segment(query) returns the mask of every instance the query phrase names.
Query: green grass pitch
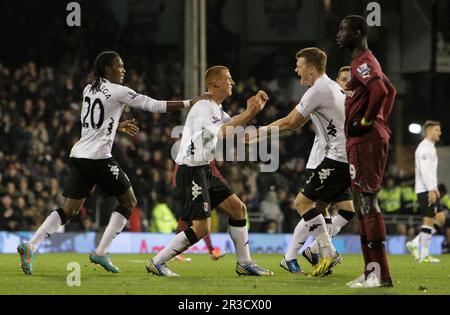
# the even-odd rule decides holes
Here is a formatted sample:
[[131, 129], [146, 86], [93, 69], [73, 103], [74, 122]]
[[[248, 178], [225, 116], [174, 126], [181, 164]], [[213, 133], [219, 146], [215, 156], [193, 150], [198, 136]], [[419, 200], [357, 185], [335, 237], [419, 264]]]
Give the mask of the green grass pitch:
[[[358, 289], [347, 289], [345, 283], [359, 276], [362, 270], [362, 257], [358, 255], [343, 255], [343, 265], [338, 265], [331, 276], [323, 278], [310, 278], [303, 275], [290, 274], [278, 267], [282, 255], [252, 255], [255, 262], [274, 271], [275, 275], [271, 277], [239, 277], [235, 272], [235, 254], [229, 254], [219, 261], [212, 261], [207, 255], [188, 255], [193, 261], [187, 262], [172, 261], [167, 264], [182, 277], [178, 278], [165, 278], [147, 274], [144, 264], [149, 255], [112, 255], [112, 261], [121, 268], [121, 273], [117, 274], [108, 273], [98, 266], [91, 264], [87, 254], [39, 254], [34, 264], [34, 275], [25, 276], [19, 268], [19, 255], [2, 254], [0, 258], [0, 294], [140, 294], [163, 295], [212, 295], [216, 294], [233, 295], [272, 295], [283, 294], [290, 295], [313, 294], [323, 295], [330, 294], [406, 294], [411, 295], [450, 294], [450, 255], [438, 256], [443, 261], [439, 264], [420, 264], [414, 261], [411, 256], [390, 256], [390, 262], [395, 282], [395, 288]], [[81, 287], [67, 287], [66, 278], [69, 273], [66, 269], [68, 262], [78, 262], [81, 267]], [[311, 271], [311, 266], [301, 257], [299, 261], [305, 272]]]

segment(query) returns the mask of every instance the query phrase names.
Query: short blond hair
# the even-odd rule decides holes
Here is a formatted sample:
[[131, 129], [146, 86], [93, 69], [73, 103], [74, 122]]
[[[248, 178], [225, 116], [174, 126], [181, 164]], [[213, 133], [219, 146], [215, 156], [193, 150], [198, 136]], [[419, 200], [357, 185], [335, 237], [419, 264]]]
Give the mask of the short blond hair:
[[318, 48], [314, 47], [309, 47], [311, 48], [306, 48], [301, 50], [297, 52], [296, 57], [297, 59], [301, 58], [305, 58], [305, 59], [307, 63], [312, 65], [316, 68], [319, 73], [325, 73], [326, 69], [327, 61], [327, 57], [326, 53], [322, 50]]
[[440, 126], [441, 126], [440, 122], [436, 121], [429, 120], [424, 123], [423, 128], [425, 130], [431, 127]]
[[229, 71], [229, 69], [227, 67], [219, 65], [215, 66], [214, 66], [207, 69], [205, 75], [205, 81], [207, 88], [208, 88], [213, 85], [214, 81], [225, 71]]
[[440, 122], [436, 121], [429, 120], [425, 122], [422, 128], [423, 136], [425, 137], [427, 136], [427, 132], [430, 128], [438, 126], [440, 127], [441, 126]]

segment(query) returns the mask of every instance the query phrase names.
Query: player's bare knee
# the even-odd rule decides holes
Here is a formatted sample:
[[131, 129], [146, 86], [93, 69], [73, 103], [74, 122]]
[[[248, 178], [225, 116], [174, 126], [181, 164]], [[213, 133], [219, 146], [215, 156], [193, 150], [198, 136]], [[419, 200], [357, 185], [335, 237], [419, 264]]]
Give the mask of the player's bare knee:
[[130, 201], [130, 209], [132, 209], [136, 207], [137, 205], [137, 199], [134, 194], [133, 195]]
[[345, 201], [343, 202], [339, 202], [335, 204], [338, 209], [350, 212], [355, 212], [355, 208], [353, 202], [351, 201]]
[[315, 203], [310, 200], [302, 195], [300, 196], [298, 196], [294, 202], [294, 205], [298, 212], [302, 215], [306, 212], [313, 208], [314, 208]]
[[208, 224], [205, 221], [204, 225], [203, 223], [195, 224], [192, 227], [192, 229], [195, 233], [198, 239], [201, 239], [210, 233]]
[[122, 207], [126, 208], [131, 210], [131, 209], [135, 208], [137, 204], [137, 200], [134, 194], [127, 194], [126, 197], [119, 198], [119, 202]]
[[210, 230], [208, 226], [205, 227], [205, 228], [201, 230], [201, 236], [200, 234], [199, 239], [201, 239], [208, 235], [210, 232]]
[[235, 218], [238, 219], [245, 219], [247, 214], [247, 209], [246, 205], [242, 202], [240, 202], [240, 204], [238, 208], [238, 210], [235, 215]]
[[440, 226], [443, 226], [445, 222], [445, 216], [443, 212], [439, 212], [435, 217], [435, 223]]
[[299, 212], [302, 204], [299, 196], [298, 195], [294, 202], [294, 206]]
[[316, 209], [321, 213], [324, 215], [329, 216], [329, 211], [328, 213], [329, 205], [329, 204], [320, 200], [316, 202]]
[[80, 200], [72, 199], [66, 199], [66, 200], [62, 209], [65, 215], [68, 220], [79, 213], [80, 210], [82, 205], [83, 205], [84, 199]]
[[432, 226], [435, 220], [435, 218], [434, 217], [424, 216], [423, 219], [423, 225]]
[[70, 218], [78, 214], [79, 213], [79, 209], [78, 209], [71, 207], [73, 208], [68, 207], [70, 208], [64, 208], [64, 212], [67, 218]]

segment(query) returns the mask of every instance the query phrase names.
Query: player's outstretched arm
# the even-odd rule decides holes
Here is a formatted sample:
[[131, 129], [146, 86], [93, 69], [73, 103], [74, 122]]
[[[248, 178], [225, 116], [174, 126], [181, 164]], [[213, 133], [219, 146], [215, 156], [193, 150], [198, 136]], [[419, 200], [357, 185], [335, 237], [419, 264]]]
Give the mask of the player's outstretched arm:
[[242, 113], [238, 115], [232, 117], [230, 121], [222, 126], [218, 134], [220, 137], [224, 138], [229, 135], [234, 134], [234, 127], [239, 126], [246, 124], [252, 120], [258, 113], [264, 109], [265, 105], [269, 99], [268, 95], [263, 91], [260, 90], [256, 95], [252, 97], [247, 100], [247, 106], [246, 110]]
[[208, 93], [198, 96], [190, 100], [178, 101], [164, 101], [156, 100], [148, 96], [141, 94], [137, 93], [133, 90], [125, 86], [121, 86], [117, 88], [114, 96], [120, 103], [131, 107], [140, 109], [151, 112], [158, 112], [163, 113], [181, 109], [188, 107], [203, 99], [211, 99], [212, 95]]
[[169, 112], [181, 109], [192, 106], [196, 103], [201, 100], [208, 100], [212, 98], [212, 94], [207, 92], [207, 93], [197, 96], [190, 100], [178, 101], [167, 101], [167, 112]]
[[[273, 129], [277, 129], [279, 134], [290, 132], [298, 128], [303, 126], [309, 119], [300, 114], [298, 110], [294, 109], [289, 115], [285, 117], [274, 122], [267, 126], [259, 128], [257, 134], [257, 140], [260, 140], [266, 137], [270, 137]], [[245, 142], [252, 142], [256, 139], [249, 139]]]

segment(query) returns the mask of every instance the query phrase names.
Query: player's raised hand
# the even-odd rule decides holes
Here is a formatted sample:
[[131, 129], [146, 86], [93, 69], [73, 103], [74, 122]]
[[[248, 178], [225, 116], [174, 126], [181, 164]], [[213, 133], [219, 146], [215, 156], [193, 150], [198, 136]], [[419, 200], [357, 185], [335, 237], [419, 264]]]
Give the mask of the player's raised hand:
[[135, 119], [130, 119], [132, 120], [127, 120], [120, 123], [118, 129], [118, 131], [126, 133], [131, 136], [135, 136], [137, 135], [139, 131], [139, 127], [135, 124]]
[[260, 89], [256, 95], [256, 99], [257, 97], [260, 106], [262, 110], [269, 99], [269, 98], [266, 92]]
[[201, 100], [208, 100], [212, 99], [213, 95], [209, 92], [205, 92], [205, 93], [199, 96], [197, 96], [190, 100], [190, 106], [192, 106], [196, 103]]
[[262, 109], [259, 101], [256, 95], [254, 96], [253, 96], [247, 100], [247, 111], [251, 112], [251, 113], [255, 114], [261, 111]]

